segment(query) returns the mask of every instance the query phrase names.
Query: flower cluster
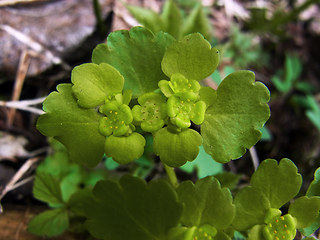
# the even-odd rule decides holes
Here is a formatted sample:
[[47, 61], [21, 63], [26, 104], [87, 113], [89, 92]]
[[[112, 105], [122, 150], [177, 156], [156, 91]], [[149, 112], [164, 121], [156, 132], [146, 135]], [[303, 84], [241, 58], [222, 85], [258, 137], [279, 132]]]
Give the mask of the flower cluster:
[[[161, 80], [158, 85], [162, 93], [156, 93], [154, 92], [145, 94], [139, 97], [138, 101], [140, 105], [136, 105], [133, 109], [133, 117], [136, 123], [141, 124], [141, 128], [145, 131], [150, 132], [154, 132], [160, 129], [166, 124], [172, 124], [177, 127], [183, 129], [190, 127], [192, 121], [196, 124], [201, 124], [204, 120], [206, 106], [205, 102], [200, 100], [199, 92], [201, 87], [198, 81], [185, 78], [182, 74], [177, 73], [172, 75], [170, 81], [165, 80]], [[170, 121], [166, 122], [169, 116]]]
[[281, 210], [272, 208], [268, 210], [268, 211], [265, 218], [265, 224], [266, 224], [263, 229], [263, 233], [264, 237], [268, 240], [281, 240], [279, 239], [289, 240], [294, 239], [294, 238], [296, 234], [296, 222], [292, 215], [288, 214], [281, 216]]

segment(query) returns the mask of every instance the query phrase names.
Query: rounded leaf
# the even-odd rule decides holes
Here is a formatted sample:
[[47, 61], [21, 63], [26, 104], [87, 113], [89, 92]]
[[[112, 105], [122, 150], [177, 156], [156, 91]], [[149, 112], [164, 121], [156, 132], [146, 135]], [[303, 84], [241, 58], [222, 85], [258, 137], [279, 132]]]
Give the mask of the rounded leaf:
[[92, 108], [103, 104], [105, 100], [108, 95], [121, 92], [123, 88], [124, 84], [124, 78], [115, 68], [108, 64], [102, 63], [98, 65], [93, 63], [88, 63], [80, 65], [74, 68], [72, 72], [71, 78], [73, 85], [72, 90], [74, 94], [78, 100], [78, 104], [82, 107], [88, 108]]
[[178, 197], [179, 195], [180, 202], [184, 203], [185, 209], [182, 216], [181, 223], [189, 227], [194, 226], [203, 227], [203, 225], [208, 224], [212, 227], [219, 229], [224, 229], [228, 228], [231, 224], [235, 215], [235, 207], [232, 201], [232, 196], [228, 188], [221, 188], [220, 184], [217, 179], [211, 177], [207, 177], [197, 181], [195, 185], [190, 181], [185, 181], [181, 183], [177, 189]]
[[170, 78], [173, 74], [180, 73], [188, 79], [201, 80], [211, 75], [215, 70], [218, 65], [219, 61], [219, 53], [216, 48], [212, 48], [209, 42], [199, 33], [193, 33], [186, 36], [180, 41], [173, 43], [166, 51], [161, 64], [163, 72]]
[[291, 204], [290, 204], [288, 213], [292, 215], [297, 221], [297, 228], [302, 229], [300, 228], [305, 228], [309, 226], [314, 222], [316, 221], [319, 215], [320, 207], [320, 197], [308, 197], [304, 196], [297, 199]]
[[135, 132], [128, 136], [124, 136], [116, 137], [112, 135], [108, 137], [107, 138], [105, 142], [105, 153], [108, 157], [112, 157], [112, 159], [120, 164], [126, 164], [131, 162], [141, 157], [144, 151], [144, 147], [146, 143], [145, 138], [141, 135]]
[[176, 133], [169, 131], [167, 127], [166, 127], [157, 131], [154, 135], [154, 150], [155, 154], [159, 156], [161, 161], [169, 166], [174, 167], [178, 167], [184, 165], [188, 161], [193, 161], [197, 156], [199, 152], [199, 147], [202, 143], [202, 139], [201, 135], [197, 132], [191, 129], [186, 129]]
[[52, 92], [43, 103], [43, 108], [47, 113], [40, 116], [37, 122], [37, 128], [43, 135], [53, 137], [65, 145], [68, 151], [69, 155], [71, 161], [93, 167], [97, 165], [100, 160], [101, 162], [103, 155], [103, 149], [105, 138], [99, 131], [99, 122], [102, 116], [94, 109], [87, 109], [79, 107], [72, 93], [71, 84], [61, 84], [57, 86], [58, 92]]
[[211, 102], [211, 106], [207, 109], [204, 122], [201, 126], [201, 134], [203, 137], [205, 150], [209, 154], [218, 162], [225, 163], [231, 160], [239, 158], [245, 153], [246, 149], [252, 147], [261, 137], [260, 130], [270, 116], [270, 111], [267, 103], [269, 99], [269, 91], [262, 83], [254, 81], [254, 73], [249, 71], [238, 71], [227, 76], [219, 86]]
[[267, 159], [261, 163], [256, 171], [253, 175], [251, 179], [251, 185], [260, 191], [269, 201], [271, 207], [277, 209], [281, 207], [290, 200], [297, 195], [300, 189], [302, 183], [302, 179], [301, 175], [297, 172], [297, 168], [293, 162], [288, 159], [282, 159], [279, 163], [275, 160], [271, 159]]

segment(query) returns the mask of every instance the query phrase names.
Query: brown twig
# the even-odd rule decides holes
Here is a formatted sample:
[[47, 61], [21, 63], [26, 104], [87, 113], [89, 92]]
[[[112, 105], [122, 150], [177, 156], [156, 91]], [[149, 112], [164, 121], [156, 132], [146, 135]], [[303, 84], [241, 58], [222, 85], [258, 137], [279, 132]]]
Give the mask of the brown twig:
[[[22, 166], [15, 174], [12, 178], [7, 184], [3, 190], [0, 196], [0, 200], [10, 191], [28, 182], [33, 179], [29, 178], [25, 179], [19, 182], [27, 171], [41, 158], [37, 157], [34, 157], [36, 158], [32, 158], [26, 161]], [[1, 210], [0, 213], [2, 213], [2, 209], [0, 209]]]
[[[14, 90], [13, 89], [12, 101], [16, 101], [19, 100], [24, 82], [26, 76], [28, 71], [31, 59], [30, 58], [30, 54], [28, 54], [28, 50], [24, 50], [21, 55], [17, 74], [16, 76]], [[15, 117], [16, 109], [12, 108], [13, 109], [10, 109], [8, 113], [8, 117], [7, 122], [8, 126], [11, 126]]]
[[30, 100], [12, 101], [0, 101], [0, 106], [5, 107], [22, 110], [30, 112], [36, 114], [41, 115], [45, 112], [40, 109], [34, 107], [30, 107], [33, 105], [40, 104], [45, 100], [45, 97], [41, 98], [39, 98]]
[[13, 5], [21, 3], [27, 3], [40, 2], [44, 2], [48, 0], [2, 0], [0, 3], [0, 7]]

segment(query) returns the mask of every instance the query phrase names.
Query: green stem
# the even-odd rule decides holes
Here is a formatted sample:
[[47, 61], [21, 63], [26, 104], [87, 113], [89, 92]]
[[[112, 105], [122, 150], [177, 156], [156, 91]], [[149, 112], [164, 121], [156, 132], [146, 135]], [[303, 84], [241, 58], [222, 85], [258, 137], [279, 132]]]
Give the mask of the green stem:
[[178, 180], [176, 174], [174, 170], [174, 168], [167, 166], [169, 165], [164, 164], [164, 167], [170, 182], [173, 185], [171, 186], [178, 187]]

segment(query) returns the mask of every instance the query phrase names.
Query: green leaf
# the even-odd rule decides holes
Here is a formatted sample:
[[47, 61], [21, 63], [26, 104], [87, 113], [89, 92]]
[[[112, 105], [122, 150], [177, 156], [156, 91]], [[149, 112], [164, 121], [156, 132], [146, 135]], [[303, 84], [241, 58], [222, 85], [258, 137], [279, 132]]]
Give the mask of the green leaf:
[[117, 69], [125, 79], [124, 89], [131, 89], [135, 98], [145, 93], [153, 91], [158, 88], [158, 82], [163, 79], [167, 79], [161, 69], [161, 61], [168, 46], [169, 46], [175, 41], [173, 37], [166, 33], [160, 32], [155, 35], [145, 28], [139, 27], [133, 27], [130, 31], [124, 30], [116, 31], [110, 34], [107, 39], [107, 44], [100, 44], [93, 50], [92, 61], [97, 64], [105, 62], [111, 65]]
[[91, 201], [93, 201], [93, 199], [92, 190], [87, 188], [83, 189], [82, 189], [74, 193], [70, 198], [68, 202], [68, 205], [71, 211], [78, 216], [83, 217], [87, 216], [86, 215], [85, 210], [87, 204]]
[[92, 108], [101, 105], [105, 102], [106, 97], [112, 94], [121, 92], [124, 84], [124, 80], [120, 73], [113, 67], [108, 64], [102, 63], [98, 65], [93, 63], [88, 63], [75, 67], [72, 71], [71, 80], [74, 85], [71, 89], [78, 100], [77, 102], [81, 107], [88, 108]]
[[200, 95], [200, 99], [205, 102], [207, 108], [211, 106], [213, 104], [216, 97], [216, 90], [212, 89], [214, 88], [208, 87], [201, 87], [200, 92], [199, 90]]
[[141, 24], [148, 29], [154, 33], [156, 33], [162, 30], [164, 30], [164, 24], [163, 20], [159, 15], [159, 14], [152, 10], [136, 6], [128, 5], [126, 5], [126, 7], [129, 11], [132, 16]]
[[296, 219], [297, 223], [297, 227], [298, 229], [303, 228], [305, 228], [309, 226], [314, 222], [316, 221], [319, 215], [320, 205], [320, 197], [308, 197], [304, 196], [297, 199], [291, 204], [290, 204], [288, 213], [290, 214]]
[[56, 178], [49, 174], [42, 172], [38, 172], [35, 179], [33, 189], [33, 193], [34, 197], [49, 204], [58, 205], [63, 204], [62, 195], [59, 182]]
[[178, 40], [181, 36], [181, 30], [182, 20], [183, 20], [179, 9], [173, 0], [167, 0], [164, 5], [161, 17], [164, 24], [164, 31], [167, 32], [173, 36]]
[[113, 160], [120, 164], [126, 164], [131, 162], [141, 157], [144, 151], [144, 147], [146, 142], [144, 137], [136, 132], [135, 132], [128, 136], [125, 136], [117, 137], [113, 136], [107, 137], [105, 144], [105, 153], [108, 157], [112, 157]]
[[309, 95], [309, 96], [306, 97], [307, 102], [309, 105], [310, 109], [306, 111], [306, 115], [309, 119], [320, 132], [320, 107], [315, 97]]
[[80, 189], [80, 184], [82, 183], [83, 177], [83, 172], [80, 170], [82, 170], [78, 164], [74, 169], [70, 169], [70, 172], [65, 176], [61, 179], [60, 184], [63, 198], [64, 202], [67, 202], [73, 193], [74, 193]]
[[80, 108], [72, 94], [71, 88], [71, 84], [60, 84], [57, 88], [58, 92], [52, 92], [47, 98], [44, 103], [44, 109], [47, 113], [40, 116], [37, 122], [37, 128], [43, 135], [53, 137], [65, 145], [68, 150], [71, 161], [93, 167], [102, 159], [103, 153], [103, 147], [105, 139], [99, 132], [99, 121], [101, 117], [99, 113], [93, 109], [88, 109]]
[[57, 208], [59, 209], [48, 210], [40, 214], [35, 217], [29, 222], [27, 230], [33, 234], [40, 236], [52, 237], [55, 236], [62, 234], [69, 226], [69, 222], [67, 210], [63, 208]]
[[265, 219], [265, 224], [266, 224], [263, 228], [263, 234], [266, 240], [282, 239], [287, 240], [291, 240], [295, 238], [296, 232], [296, 220], [291, 216], [293, 215], [288, 214], [281, 216], [282, 212], [278, 209], [271, 208], [267, 213]]
[[193, 235], [196, 229], [196, 227], [189, 228], [185, 227], [173, 227], [175, 228], [171, 228], [168, 233], [168, 240], [194, 240]]
[[264, 218], [267, 211], [270, 207], [270, 203], [268, 199], [257, 189], [251, 186], [249, 186], [244, 188], [237, 193], [235, 197], [234, 202], [236, 209], [236, 215], [233, 224], [234, 228], [239, 231], [247, 230], [255, 225], [264, 223]]
[[302, 69], [301, 61], [298, 57], [292, 56], [287, 55], [285, 61], [285, 74], [284, 78], [286, 78], [282, 81], [278, 76], [275, 76], [271, 79], [276, 88], [281, 92], [286, 93], [292, 88], [294, 83], [300, 76]]
[[200, 150], [198, 155], [194, 161], [190, 162], [188, 162], [179, 168], [189, 173], [192, 173], [196, 168], [198, 175], [200, 179], [205, 177], [214, 175], [222, 172], [223, 168], [222, 164], [218, 163], [217, 162], [212, 160], [211, 156], [206, 153], [203, 148], [203, 146], [200, 146]]
[[279, 163], [275, 160], [271, 159], [266, 159], [268, 160], [263, 161], [253, 175], [251, 179], [251, 185], [260, 191], [269, 201], [272, 208], [279, 208], [298, 194], [302, 183], [302, 179], [301, 175], [297, 172], [297, 168], [293, 162], [288, 159], [282, 159]]
[[262, 83], [254, 81], [254, 73], [249, 71], [238, 71], [227, 76], [218, 87], [216, 97], [213, 104], [207, 110], [204, 122], [201, 127], [201, 133], [203, 137], [205, 150], [209, 154], [218, 162], [225, 163], [229, 161], [240, 157], [245, 153], [246, 149], [251, 147], [260, 139], [261, 135], [260, 130], [270, 116], [270, 111], [267, 103], [269, 99], [269, 91]]
[[234, 238], [232, 238], [226, 234], [226, 233], [222, 231], [218, 231], [217, 233], [218, 234], [214, 236], [214, 240], [231, 240]]
[[232, 222], [235, 215], [235, 208], [232, 202], [232, 197], [230, 191], [226, 188], [221, 188], [219, 182], [215, 178], [211, 177], [207, 177], [199, 180], [194, 184], [190, 181], [185, 181], [181, 183], [177, 189], [178, 197], [179, 195], [180, 202], [184, 203], [185, 207], [181, 221], [184, 225], [189, 226], [201, 226], [204, 224], [208, 224], [218, 229], [225, 229], [230, 226]]
[[197, 33], [193, 33], [184, 37], [181, 41], [176, 42], [171, 45], [166, 51], [161, 64], [163, 72], [169, 77], [175, 73], [179, 73], [183, 75], [190, 80], [201, 80], [211, 75], [215, 70], [218, 65], [219, 61], [219, 53], [216, 48], [212, 48], [209, 42], [203, 38], [201, 34]]
[[314, 174], [314, 179], [310, 184], [306, 194], [306, 196], [310, 197], [313, 196], [320, 196], [320, 167], [318, 168], [317, 169]]
[[62, 144], [55, 140], [55, 141], [63, 146], [63, 150], [54, 152], [53, 154], [48, 156], [38, 165], [37, 170], [36, 168], [37, 173], [41, 173], [43, 172], [59, 178], [64, 175], [68, 173], [70, 167], [74, 166], [74, 164], [70, 163], [68, 158], [68, 154], [65, 148]]
[[154, 150], [155, 154], [159, 156], [161, 161], [171, 167], [178, 167], [184, 165], [188, 161], [193, 161], [197, 156], [199, 152], [199, 146], [201, 145], [202, 141], [201, 135], [197, 132], [191, 129], [185, 129], [180, 132], [175, 133], [169, 130], [168, 131], [168, 127], [166, 127], [161, 129], [154, 134]]
[[235, 189], [241, 177], [241, 175], [235, 174], [231, 172], [222, 172], [220, 173], [214, 175], [214, 176], [220, 183], [222, 187], [225, 187], [230, 189], [231, 190]]
[[308, 236], [312, 234], [318, 229], [319, 229], [320, 225], [320, 214], [315, 221], [309, 226], [303, 229], [299, 229], [299, 230], [303, 235]]
[[100, 181], [95, 187], [93, 191], [96, 200], [91, 202], [86, 206], [86, 210], [88, 219], [86, 223], [87, 228], [93, 237], [106, 240], [121, 240], [125, 239], [138, 240], [159, 240], [166, 239], [167, 233], [170, 228], [177, 226], [179, 220], [182, 212], [182, 205], [178, 203], [176, 194], [172, 187], [165, 181], [153, 181], [147, 184], [141, 179], [129, 176], [124, 176], [119, 183], [111, 181]]
[[266, 240], [264, 236], [263, 235], [263, 231], [262, 231], [264, 226], [262, 225], [256, 225], [252, 228], [251, 228], [248, 234], [248, 236], [247, 240]]
[[183, 27], [183, 35], [185, 35], [197, 32], [201, 33], [207, 40], [211, 40], [210, 25], [208, 18], [204, 12], [202, 7], [201, 4], [197, 4], [187, 18]]

